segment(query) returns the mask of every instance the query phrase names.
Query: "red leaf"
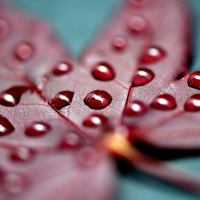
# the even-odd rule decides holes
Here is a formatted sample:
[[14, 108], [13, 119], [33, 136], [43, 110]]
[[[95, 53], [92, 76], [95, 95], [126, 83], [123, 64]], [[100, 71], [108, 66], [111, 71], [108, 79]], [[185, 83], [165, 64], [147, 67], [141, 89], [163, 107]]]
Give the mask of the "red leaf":
[[[131, 141], [168, 150], [176, 149], [183, 150], [200, 149], [199, 138], [198, 112], [188, 112], [189, 109], [197, 110], [192, 103], [199, 100], [199, 96], [193, 96], [185, 107], [185, 103], [190, 96], [198, 93], [198, 91], [187, 86], [188, 75], [181, 77], [187, 70], [187, 64], [190, 53], [187, 10], [180, 0], [159, 0], [145, 1], [140, 6], [138, 1], [126, 1], [124, 6], [97, 41], [84, 52], [80, 62], [75, 61], [56, 39], [52, 35], [48, 25], [1, 2], [0, 10], [3, 26], [0, 47], [0, 135], [1, 157], [0, 190], [2, 198], [23, 200], [30, 199], [94, 199], [105, 200], [113, 198], [115, 171], [109, 156], [111, 152], [130, 160], [132, 164], [141, 169], [181, 187], [197, 192], [200, 187], [200, 180], [192, 177], [142, 153], [130, 146], [127, 136], [129, 132]], [[194, 84], [190, 81], [194, 88], [198, 84], [196, 79]], [[172, 177], [177, 173], [177, 181]], [[190, 186], [194, 186], [198, 189], [193, 190]], [[189, 186], [184, 185], [189, 180]], [[161, 172], [167, 169], [167, 173]]]

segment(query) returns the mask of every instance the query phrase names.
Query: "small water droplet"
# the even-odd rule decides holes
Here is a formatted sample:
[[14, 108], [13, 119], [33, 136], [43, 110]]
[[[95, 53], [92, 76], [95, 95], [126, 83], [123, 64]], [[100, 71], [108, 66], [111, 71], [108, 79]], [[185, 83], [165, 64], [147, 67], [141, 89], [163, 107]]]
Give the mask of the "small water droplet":
[[71, 104], [73, 98], [74, 92], [68, 91], [62, 91], [57, 94], [55, 96], [52, 101], [52, 105], [57, 109], [60, 109], [66, 106], [70, 105], [70, 102]]
[[58, 63], [57, 63], [53, 70], [54, 75], [63, 75], [69, 73], [72, 69], [72, 64], [69, 62], [60, 62]]
[[109, 105], [111, 103], [112, 99], [111, 95], [105, 91], [103, 90], [96, 90], [92, 92], [91, 92], [85, 97], [84, 101], [86, 105], [92, 109], [96, 109], [97, 110], [103, 109]]
[[17, 162], [26, 162], [30, 161], [33, 157], [34, 153], [33, 150], [29, 149], [25, 147], [18, 147], [17, 149], [13, 150], [11, 154], [10, 155], [11, 160]]
[[72, 132], [68, 133], [67, 134], [61, 141], [60, 144], [60, 148], [63, 149], [75, 149], [79, 147], [80, 147], [81, 143], [81, 139], [80, 136]]
[[28, 90], [29, 90], [29, 88], [24, 86], [15, 86], [13, 87], [12, 87], [4, 91], [0, 94], [0, 104], [6, 106], [10, 106], [12, 107], [17, 105], [20, 101], [21, 97], [23, 94], [24, 93]]
[[125, 38], [124, 38], [120, 36], [116, 36], [113, 40], [112, 44], [115, 50], [120, 51], [124, 50], [126, 46], [126, 42]]
[[129, 21], [128, 25], [129, 29], [133, 34], [138, 33], [142, 31], [146, 28], [146, 21], [142, 18], [138, 16], [133, 16]]
[[172, 110], [176, 108], [177, 106], [175, 98], [171, 95], [167, 94], [162, 94], [158, 96], [153, 100], [152, 104], [151, 102], [151, 107], [155, 109], [162, 110]]
[[18, 60], [23, 61], [24, 61], [28, 59], [34, 54], [34, 49], [33, 47], [30, 43], [25, 42], [21, 43], [16, 49], [15, 52], [15, 56]]
[[134, 76], [132, 80], [132, 85], [135, 86], [139, 86], [144, 85], [148, 83], [153, 80], [154, 76], [154, 73], [150, 70], [148, 69], [142, 68], [138, 70]]
[[92, 70], [92, 74], [95, 79], [103, 81], [109, 81], [114, 79], [115, 75], [115, 73], [113, 68], [110, 64], [103, 62], [101, 62], [95, 65], [94, 66]]
[[192, 96], [186, 101], [188, 102], [186, 102], [184, 107], [186, 111], [192, 111], [190, 112], [200, 111], [200, 94], [196, 94]]
[[135, 6], [143, 6], [148, 3], [149, 0], [130, 0], [130, 3]]
[[149, 64], [159, 61], [164, 58], [166, 54], [164, 50], [158, 47], [152, 46], [153, 47], [149, 47], [143, 55], [141, 59], [141, 62], [144, 64]]
[[147, 107], [143, 102], [139, 101], [133, 101], [131, 102], [130, 102], [125, 110], [125, 115], [128, 116], [137, 116], [142, 115], [147, 112]]
[[42, 122], [34, 122], [28, 126], [25, 131], [25, 134], [30, 137], [37, 137], [42, 136], [46, 134], [51, 130], [51, 126], [49, 124]]
[[84, 147], [81, 149], [80, 150], [78, 153], [77, 158], [79, 165], [83, 167], [90, 167], [94, 166], [97, 162], [99, 157], [97, 152], [93, 147], [87, 146], [85, 147]]
[[13, 194], [18, 194], [22, 192], [22, 190], [23, 192], [26, 186], [27, 188], [27, 180], [22, 175], [15, 173], [8, 173], [3, 176], [3, 181], [2, 186], [4, 190], [8, 193]]
[[83, 122], [83, 124], [84, 126], [92, 128], [100, 126], [104, 124], [108, 121], [107, 117], [103, 116], [105, 115], [99, 114], [92, 114], [86, 118]]
[[0, 38], [3, 38], [6, 34], [8, 30], [8, 25], [6, 21], [2, 19], [0, 19]]
[[188, 81], [188, 85], [193, 88], [198, 89], [200, 89], [200, 71], [196, 71], [194, 72], [189, 76]]
[[9, 134], [13, 132], [15, 130], [13, 126], [9, 121], [7, 121], [9, 120], [4, 117], [0, 115], [0, 136], [4, 136]]

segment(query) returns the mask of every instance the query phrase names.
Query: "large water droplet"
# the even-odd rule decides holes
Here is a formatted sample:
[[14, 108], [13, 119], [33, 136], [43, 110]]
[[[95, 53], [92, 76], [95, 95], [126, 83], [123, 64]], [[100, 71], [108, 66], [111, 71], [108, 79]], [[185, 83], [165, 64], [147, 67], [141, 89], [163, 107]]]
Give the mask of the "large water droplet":
[[94, 109], [98, 110], [103, 109], [109, 105], [111, 103], [112, 99], [111, 95], [105, 91], [101, 90], [96, 90], [92, 92], [87, 95], [84, 100], [85, 104], [92, 109]]
[[21, 97], [23, 94], [24, 93], [28, 90], [29, 90], [29, 88], [24, 86], [16, 86], [12, 87], [4, 91], [0, 94], [0, 104], [6, 106], [16, 106], [19, 102], [21, 98]]
[[8, 25], [6, 21], [2, 19], [0, 19], [0, 39], [5, 36], [8, 30]]
[[171, 95], [167, 94], [162, 94], [158, 96], [153, 100], [152, 104], [151, 102], [151, 107], [155, 109], [162, 110], [172, 110], [176, 108], [177, 106], [175, 98]]
[[116, 36], [113, 40], [112, 44], [115, 50], [120, 51], [124, 50], [126, 46], [126, 42], [125, 38], [124, 38], [120, 36]]
[[13, 125], [8, 121], [9, 120], [4, 117], [0, 115], [0, 136], [8, 135], [9, 134], [13, 132], [14, 130], [14, 128]]
[[103, 81], [109, 81], [114, 79], [115, 75], [114, 69], [113, 68], [110, 64], [103, 62], [97, 64], [93, 67], [92, 72], [92, 74], [95, 79]]
[[34, 122], [28, 126], [25, 131], [25, 134], [30, 137], [37, 137], [42, 136], [46, 134], [51, 130], [51, 126], [49, 124], [42, 122]]
[[103, 116], [105, 115], [99, 114], [92, 114], [86, 118], [83, 122], [83, 125], [87, 127], [92, 128], [100, 126], [104, 124], [108, 121], [107, 117]]
[[134, 16], [129, 20], [128, 27], [129, 29], [133, 34], [138, 33], [145, 30], [146, 26], [146, 21], [142, 18], [138, 16]]
[[11, 160], [17, 162], [26, 162], [30, 161], [33, 157], [34, 153], [33, 150], [29, 149], [25, 147], [18, 147], [17, 149], [13, 150], [11, 154], [10, 155]]
[[68, 133], [67, 133], [65, 137], [61, 140], [59, 147], [62, 149], [74, 149], [80, 147], [81, 143], [81, 139], [80, 136], [72, 132]]
[[15, 57], [20, 60], [23, 61], [24, 61], [30, 58], [34, 53], [34, 49], [32, 45], [29, 43], [25, 42], [23, 43], [22, 43], [16, 48], [15, 53]]
[[194, 72], [189, 76], [188, 81], [188, 85], [191, 87], [198, 89], [200, 89], [200, 71], [195, 71], [197, 72]]
[[140, 86], [148, 83], [153, 80], [154, 76], [154, 74], [151, 70], [143, 68], [142, 68], [138, 70], [134, 76], [132, 80], [132, 85], [135, 86]]
[[72, 64], [68, 62], [61, 62], [57, 63], [53, 70], [53, 73], [56, 75], [63, 75], [69, 73], [72, 69]]
[[158, 61], [164, 58], [166, 54], [164, 50], [158, 47], [154, 47], [156, 46], [152, 47], [149, 47], [143, 55], [141, 59], [141, 62], [144, 64], [150, 64]]
[[15, 194], [22, 193], [20, 192], [24, 191], [25, 187], [27, 187], [27, 180], [22, 175], [15, 173], [8, 173], [4, 175], [3, 180], [2, 186], [5, 192], [6, 191], [8, 193]]
[[186, 101], [188, 102], [186, 102], [184, 107], [186, 111], [192, 111], [190, 112], [200, 111], [200, 94], [196, 94], [192, 96]]
[[68, 91], [61, 91], [63, 92], [58, 92], [60, 93], [56, 94], [52, 101], [52, 105], [57, 109], [60, 109], [66, 106], [70, 105], [70, 102], [71, 104], [73, 98], [74, 92]]
[[143, 102], [139, 101], [133, 101], [128, 104], [126, 109], [125, 110], [125, 115], [128, 116], [138, 116], [143, 114], [147, 112], [147, 107]]

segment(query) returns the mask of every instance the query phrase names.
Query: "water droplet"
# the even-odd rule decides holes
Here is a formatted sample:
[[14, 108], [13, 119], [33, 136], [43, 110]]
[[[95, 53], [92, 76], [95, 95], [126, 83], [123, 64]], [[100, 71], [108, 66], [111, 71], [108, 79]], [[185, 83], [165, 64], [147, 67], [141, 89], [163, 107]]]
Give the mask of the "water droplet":
[[105, 91], [101, 90], [96, 90], [92, 92], [87, 95], [84, 100], [85, 104], [92, 109], [94, 109], [98, 110], [103, 109], [109, 105], [111, 103], [112, 99], [111, 95]]
[[28, 126], [25, 131], [25, 134], [30, 137], [37, 137], [42, 136], [46, 134], [51, 130], [51, 126], [49, 124], [42, 122], [34, 122]]
[[200, 94], [196, 94], [192, 96], [186, 101], [188, 102], [186, 102], [184, 107], [186, 111], [192, 111], [190, 112], [200, 111]]
[[60, 109], [66, 106], [70, 105], [70, 102], [71, 104], [73, 98], [74, 92], [68, 91], [61, 91], [63, 92], [58, 92], [60, 93], [56, 94], [52, 101], [52, 105], [57, 109]]
[[22, 43], [16, 48], [15, 53], [15, 57], [20, 60], [23, 61], [28, 59], [33, 55], [34, 51], [33, 46], [29, 43], [23, 42], [25, 43]]
[[15, 194], [21, 193], [25, 188], [26, 186], [27, 188], [27, 180], [22, 175], [15, 173], [8, 173], [4, 175], [3, 180], [2, 186], [4, 190], [8, 193]]
[[189, 76], [188, 81], [188, 85], [193, 88], [198, 89], [200, 89], [200, 71], [195, 71], [197, 72], [194, 72]]
[[138, 16], [133, 16], [129, 21], [128, 25], [129, 29], [133, 34], [138, 33], [142, 31], [146, 28], [146, 21], [142, 18]]
[[81, 143], [81, 139], [80, 136], [72, 132], [68, 133], [67, 134], [61, 141], [60, 144], [60, 148], [63, 149], [74, 149], [80, 147]]
[[97, 64], [93, 67], [92, 72], [92, 74], [95, 79], [103, 81], [109, 81], [114, 79], [115, 75], [114, 69], [113, 68], [110, 64], [103, 62]]
[[134, 76], [132, 80], [132, 85], [135, 86], [139, 86], [144, 85], [148, 83], [153, 80], [154, 76], [154, 73], [150, 70], [148, 69], [142, 68], [138, 70]]
[[21, 162], [26, 162], [31, 160], [34, 154], [33, 150], [29, 149], [25, 147], [18, 147], [17, 149], [13, 150], [13, 151], [10, 155], [10, 157], [12, 161]]
[[83, 167], [90, 167], [97, 163], [99, 157], [97, 152], [93, 147], [87, 146], [85, 147], [84, 147], [81, 149], [80, 150], [78, 153], [77, 158], [79, 165]]
[[158, 61], [164, 58], [166, 53], [165, 52], [165, 51], [158, 47], [154, 47], [156, 46], [153, 47], [149, 47], [143, 55], [141, 59], [141, 62], [144, 64], [150, 64]]
[[17, 105], [20, 101], [21, 97], [23, 94], [24, 93], [28, 90], [29, 90], [29, 88], [24, 86], [15, 86], [13, 87], [12, 87], [4, 91], [0, 94], [0, 104], [6, 106], [10, 106], [12, 107]]
[[9, 120], [4, 117], [0, 115], [0, 136], [2, 136], [7, 135], [11, 133], [15, 130], [13, 126], [9, 121], [7, 121]]
[[130, 0], [130, 3], [135, 6], [143, 6], [148, 3], [149, 0]]
[[116, 36], [113, 40], [113, 43], [112, 44], [115, 50], [120, 51], [124, 50], [126, 46], [126, 42], [125, 38], [124, 38], [120, 36]]
[[128, 116], [138, 116], [143, 114], [147, 112], [147, 107], [143, 102], [139, 101], [133, 101], [131, 102], [130, 102], [125, 110], [125, 115]]
[[92, 128], [100, 126], [106, 123], [108, 119], [104, 115], [100, 114], [92, 114], [86, 118], [83, 122], [83, 124], [84, 126]]
[[6, 21], [2, 19], [0, 19], [0, 38], [4, 37], [6, 34], [8, 30], [8, 25]]
[[151, 107], [155, 109], [162, 110], [172, 110], [176, 108], [177, 106], [176, 101], [174, 97], [168, 94], [162, 94], [158, 96], [153, 100], [152, 104], [151, 102]]
[[56, 75], [63, 75], [69, 73], [72, 69], [72, 64], [68, 62], [61, 62], [57, 63], [53, 70], [53, 73]]

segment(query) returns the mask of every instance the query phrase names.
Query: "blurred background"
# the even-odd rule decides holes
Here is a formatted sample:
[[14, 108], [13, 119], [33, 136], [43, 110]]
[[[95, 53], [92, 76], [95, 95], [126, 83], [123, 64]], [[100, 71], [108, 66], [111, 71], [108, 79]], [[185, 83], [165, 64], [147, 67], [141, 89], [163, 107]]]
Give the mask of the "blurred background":
[[[102, 30], [103, 25], [111, 18], [113, 13], [119, 8], [123, 1], [124, 0], [107, 0], [105, 1], [89, 0], [31, 0], [8, 0], [12, 3], [15, 4], [20, 8], [32, 13], [38, 17], [45, 19], [50, 23], [60, 39], [62, 41], [66, 44], [66, 47], [70, 49], [73, 54], [78, 58], [82, 51], [94, 38], [100, 30]], [[196, 196], [173, 187], [154, 178], [136, 170], [134, 170], [130, 173], [119, 177], [119, 192], [117, 200], [195, 200], [199, 200], [200, 198]], [[191, 9], [191, 12], [193, 16], [192, 32], [193, 50], [193, 62], [191, 66], [192, 71], [199, 69], [200, 71], [200, 0], [181, 0], [186, 2]], [[200, 156], [198, 157], [179, 159], [172, 161], [174, 163], [185, 168], [196, 172], [200, 174]]]

